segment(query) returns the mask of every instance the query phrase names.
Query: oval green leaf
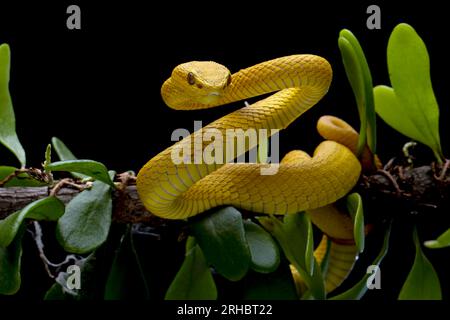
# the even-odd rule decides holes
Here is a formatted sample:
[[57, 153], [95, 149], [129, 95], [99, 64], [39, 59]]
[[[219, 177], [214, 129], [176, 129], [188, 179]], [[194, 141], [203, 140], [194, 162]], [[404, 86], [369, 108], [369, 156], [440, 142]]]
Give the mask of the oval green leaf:
[[269, 274], [265, 274], [254, 272], [249, 272], [247, 276], [244, 278], [243, 293], [243, 300], [298, 300], [298, 297], [289, 264], [285, 263], [282, 263], [277, 270]]
[[53, 196], [51, 196], [46, 198], [35, 201], [25, 207], [25, 208], [10, 215], [6, 218], [0, 221], [0, 247], [4, 248], [10, 245], [20, 228], [25, 218], [37, 220], [44, 220], [55, 221], [64, 214], [64, 205], [60, 200]]
[[363, 252], [365, 243], [365, 230], [363, 209], [363, 205], [361, 196], [357, 193], [351, 193], [346, 199], [347, 208], [352, 218], [354, 225], [354, 238], [356, 246], [359, 252]]
[[90, 160], [68, 160], [64, 161], [54, 162], [47, 166], [46, 170], [53, 171], [63, 171], [80, 173], [88, 176], [105, 183], [112, 187], [116, 187], [115, 186], [108, 173], [108, 171], [104, 164], [96, 161]]
[[203, 217], [192, 224], [193, 233], [208, 262], [213, 265], [217, 272], [232, 281], [240, 280], [247, 272], [250, 266], [251, 256], [248, 244], [245, 235], [241, 213], [232, 207], [225, 207]]
[[58, 156], [61, 161], [72, 160], [77, 160], [77, 159], [71, 151], [65, 144], [65, 143], [58, 138], [54, 137], [51, 139], [52, 145]]
[[417, 229], [414, 229], [413, 236], [416, 249], [416, 253], [414, 263], [410, 272], [402, 288], [398, 298], [400, 300], [441, 300], [442, 298], [441, 289], [439, 279], [434, 268], [421, 249], [421, 247], [417, 232]]
[[217, 289], [209, 267], [201, 249], [193, 237], [188, 237], [185, 260], [170, 286], [165, 297], [166, 300], [213, 300], [217, 299]]
[[360, 118], [360, 134], [358, 144], [358, 156], [362, 152], [366, 144], [366, 139], [369, 148], [375, 155], [376, 151], [376, 125], [375, 108], [373, 92], [372, 76], [365, 56], [361, 46], [359, 42], [352, 32], [344, 28], [339, 35], [338, 43], [347, 76], [353, 90], [357, 104]]
[[16, 128], [15, 117], [11, 98], [9, 90], [10, 70], [10, 47], [6, 44], [2, 44], [0, 47], [0, 142], [16, 156], [23, 167], [26, 163], [26, 157], [25, 152], [20, 142], [16, 133]]
[[8, 295], [12, 295], [16, 293], [20, 288], [21, 282], [21, 276], [20, 271], [21, 267], [22, 245], [22, 237], [25, 230], [23, 225], [15, 236], [13, 240], [7, 248], [0, 247], [0, 294]]
[[429, 248], [435, 249], [438, 248], [442, 248], [450, 246], [450, 229], [449, 229], [441, 235], [435, 240], [430, 240], [425, 242], [424, 245]]
[[67, 204], [65, 214], [58, 220], [57, 229], [57, 238], [59, 242], [66, 251], [80, 254], [92, 251], [106, 241], [111, 223], [112, 209], [112, 199], [110, 186], [99, 181], [95, 181], [90, 189], [83, 191], [74, 198]]
[[149, 298], [149, 291], [138, 256], [134, 247], [133, 236], [130, 225], [128, 227], [121, 239], [120, 244], [113, 261], [106, 284], [104, 298], [106, 300], [140, 300]]
[[280, 258], [278, 246], [275, 242], [271, 235], [258, 225], [249, 220], [245, 220], [244, 223], [245, 234], [249, 247], [251, 255], [251, 268], [256, 271], [262, 273], [270, 273], [274, 271], [278, 268], [280, 262]]
[[440, 162], [443, 158], [439, 134], [439, 108], [433, 90], [430, 75], [430, 64], [427, 49], [424, 42], [410, 25], [402, 23], [395, 27], [390, 37], [387, 50], [388, 66], [392, 88], [384, 86], [379, 86], [374, 89], [376, 111], [385, 122], [401, 133], [430, 147]]
[[364, 81], [362, 74], [361, 67], [357, 57], [356, 53], [351, 44], [345, 37], [340, 36], [338, 40], [338, 44], [341, 54], [345, 70], [357, 103], [358, 111], [360, 119], [360, 128], [358, 144], [358, 155], [362, 153], [363, 149], [366, 144], [367, 134], [366, 132], [367, 128], [367, 119], [365, 106]]

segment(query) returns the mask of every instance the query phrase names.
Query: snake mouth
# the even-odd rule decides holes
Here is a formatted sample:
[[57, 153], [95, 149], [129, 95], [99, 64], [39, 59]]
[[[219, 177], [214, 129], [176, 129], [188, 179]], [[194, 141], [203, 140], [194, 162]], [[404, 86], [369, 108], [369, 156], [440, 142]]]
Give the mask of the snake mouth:
[[198, 97], [200, 102], [204, 104], [213, 104], [217, 103], [218, 100], [220, 100], [221, 94], [219, 91], [212, 91], [206, 93], [200, 97]]

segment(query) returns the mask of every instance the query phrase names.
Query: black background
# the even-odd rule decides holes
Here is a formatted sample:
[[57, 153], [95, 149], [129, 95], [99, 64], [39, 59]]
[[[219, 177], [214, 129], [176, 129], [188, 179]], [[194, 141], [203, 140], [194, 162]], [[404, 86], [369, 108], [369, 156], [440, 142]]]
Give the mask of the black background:
[[[337, 44], [338, 32], [345, 27], [354, 32], [363, 46], [373, 74], [374, 84], [389, 84], [385, 54], [388, 37], [394, 26], [401, 22], [409, 22], [423, 38], [429, 50], [434, 89], [441, 108], [441, 137], [445, 153], [448, 142], [445, 119], [449, 119], [447, 87], [448, 63], [446, 18], [444, 7], [429, 1], [426, 6], [409, 2], [381, 3], [382, 30], [370, 30], [366, 29], [367, 3], [305, 2], [275, 2], [248, 4], [231, 2], [222, 4], [197, 2], [141, 4], [137, 1], [122, 2], [79, 2], [82, 13], [82, 30], [67, 30], [66, 23], [68, 2], [8, 5], [0, 5], [0, 41], [9, 43], [12, 51], [11, 92], [16, 113], [18, 134], [27, 152], [29, 165], [39, 166], [46, 145], [53, 135], [61, 138], [79, 158], [95, 159], [118, 171], [131, 169], [137, 170], [150, 158], [171, 144], [170, 135], [173, 130], [182, 127], [193, 131], [193, 120], [202, 120], [204, 124], [244, 105], [240, 103], [205, 111], [174, 111], [165, 106], [160, 96], [160, 86], [177, 64], [193, 60], [214, 60], [227, 66], [232, 72], [271, 58], [298, 53], [314, 53], [327, 58], [334, 68], [334, 79], [330, 92], [322, 101], [281, 135], [283, 151], [299, 148], [311, 151], [320, 140], [314, 129], [315, 123], [320, 115], [329, 114], [339, 115], [357, 127], [358, 123], [354, 100], [344, 72]], [[379, 120], [379, 153], [384, 160], [390, 158], [407, 139], [388, 128]]]
[[[10, 43], [12, 54], [11, 82], [10, 87], [16, 114], [18, 136], [27, 152], [28, 166], [39, 166], [43, 159], [45, 148], [52, 136], [60, 137], [79, 158], [99, 160], [115, 171], [137, 170], [149, 159], [171, 144], [170, 135], [174, 129], [182, 127], [193, 131], [193, 120], [201, 120], [205, 124], [244, 105], [239, 103], [210, 110], [187, 112], [171, 110], [165, 106], [160, 96], [160, 86], [177, 64], [193, 60], [214, 60], [227, 66], [232, 72], [269, 59], [297, 53], [312, 53], [326, 57], [334, 68], [334, 81], [326, 97], [281, 134], [281, 147], [283, 152], [298, 148], [311, 152], [320, 140], [314, 128], [316, 120], [323, 114], [339, 115], [358, 128], [358, 118], [353, 95], [344, 72], [337, 44], [338, 33], [343, 27], [353, 31], [362, 44], [372, 72], [374, 84], [389, 84], [385, 53], [389, 35], [395, 25], [403, 21], [411, 24], [425, 41], [430, 55], [433, 86], [440, 106], [441, 141], [446, 155], [450, 152], [447, 121], [450, 117], [448, 87], [448, 17], [442, 1], [412, 2], [376, 2], [381, 8], [381, 30], [368, 30], [366, 26], [366, 9], [370, 2], [326, 1], [211, 2], [185, 1], [181, 4], [175, 2], [147, 3], [136, 1], [109, 2], [103, 1], [45, 2], [34, 3], [0, 4], [0, 43]], [[398, 154], [407, 139], [378, 120], [379, 155], [384, 161]], [[394, 298], [411, 265], [413, 253], [410, 246], [408, 254], [391, 257], [390, 267], [406, 271], [386, 275], [398, 288], [371, 295], [377, 299]], [[81, 6], [82, 30], [66, 29], [66, 7], [73, 2]], [[4, 148], [0, 147], [1, 163], [15, 161]], [[424, 157], [432, 160], [432, 154], [425, 148], [418, 148]], [[443, 253], [430, 252], [431, 258], [442, 259]], [[444, 274], [445, 265], [438, 270], [440, 275]], [[448, 276], [443, 276], [443, 283], [448, 283]], [[406, 243], [411, 243], [408, 231]]]

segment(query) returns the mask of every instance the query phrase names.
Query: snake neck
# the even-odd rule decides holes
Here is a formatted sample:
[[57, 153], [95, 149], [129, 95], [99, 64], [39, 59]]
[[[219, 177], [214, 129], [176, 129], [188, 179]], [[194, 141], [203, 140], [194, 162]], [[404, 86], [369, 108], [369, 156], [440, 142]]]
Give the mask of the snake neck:
[[225, 104], [258, 96], [290, 88], [299, 88], [312, 90], [322, 96], [327, 92], [331, 82], [332, 76], [332, 69], [328, 62], [324, 59], [320, 57], [312, 55], [292, 55], [285, 57], [279, 58], [269, 61], [272, 63], [261, 63], [242, 70], [232, 75], [232, 81], [230, 86], [225, 89], [225, 93], [219, 102], [221, 104]]

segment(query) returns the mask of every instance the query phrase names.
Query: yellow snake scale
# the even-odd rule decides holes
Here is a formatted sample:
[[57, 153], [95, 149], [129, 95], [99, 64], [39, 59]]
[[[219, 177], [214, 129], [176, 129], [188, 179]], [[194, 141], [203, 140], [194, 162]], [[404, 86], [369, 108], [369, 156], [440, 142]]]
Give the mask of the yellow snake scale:
[[[171, 157], [172, 149], [188, 145], [194, 148], [193, 135], [178, 142], [151, 159], [140, 171], [137, 178], [137, 190], [146, 208], [155, 215], [169, 219], [185, 219], [217, 206], [230, 205], [254, 212], [270, 214], [287, 214], [307, 211], [314, 223], [332, 239], [353, 239], [351, 220], [331, 205], [350, 191], [358, 180], [361, 170], [360, 163], [354, 154], [358, 135], [348, 124], [337, 118], [326, 116], [318, 121], [318, 130], [326, 140], [318, 145], [312, 158], [302, 151], [292, 151], [283, 158], [275, 175], [261, 175], [261, 167], [268, 165], [253, 163], [200, 164], [188, 163], [175, 164]], [[161, 92], [164, 101], [170, 108], [188, 110], [209, 108], [269, 93], [274, 93], [264, 99], [233, 112], [205, 126], [202, 130], [215, 128], [225, 135], [226, 129], [283, 129], [320, 100], [327, 93], [332, 77], [332, 69], [326, 59], [314, 55], [292, 55], [260, 63], [232, 74], [223, 66], [213, 62], [190, 62], [177, 66], [162, 87]], [[327, 290], [331, 291], [345, 278], [355, 259], [354, 245], [350, 245], [347, 251], [352, 251], [349, 257], [342, 260], [342, 255], [337, 254], [330, 264], [337, 263], [338, 268], [332, 272], [339, 273], [339, 277], [333, 277], [333, 286], [327, 282]], [[203, 142], [203, 149], [211, 142]]]

